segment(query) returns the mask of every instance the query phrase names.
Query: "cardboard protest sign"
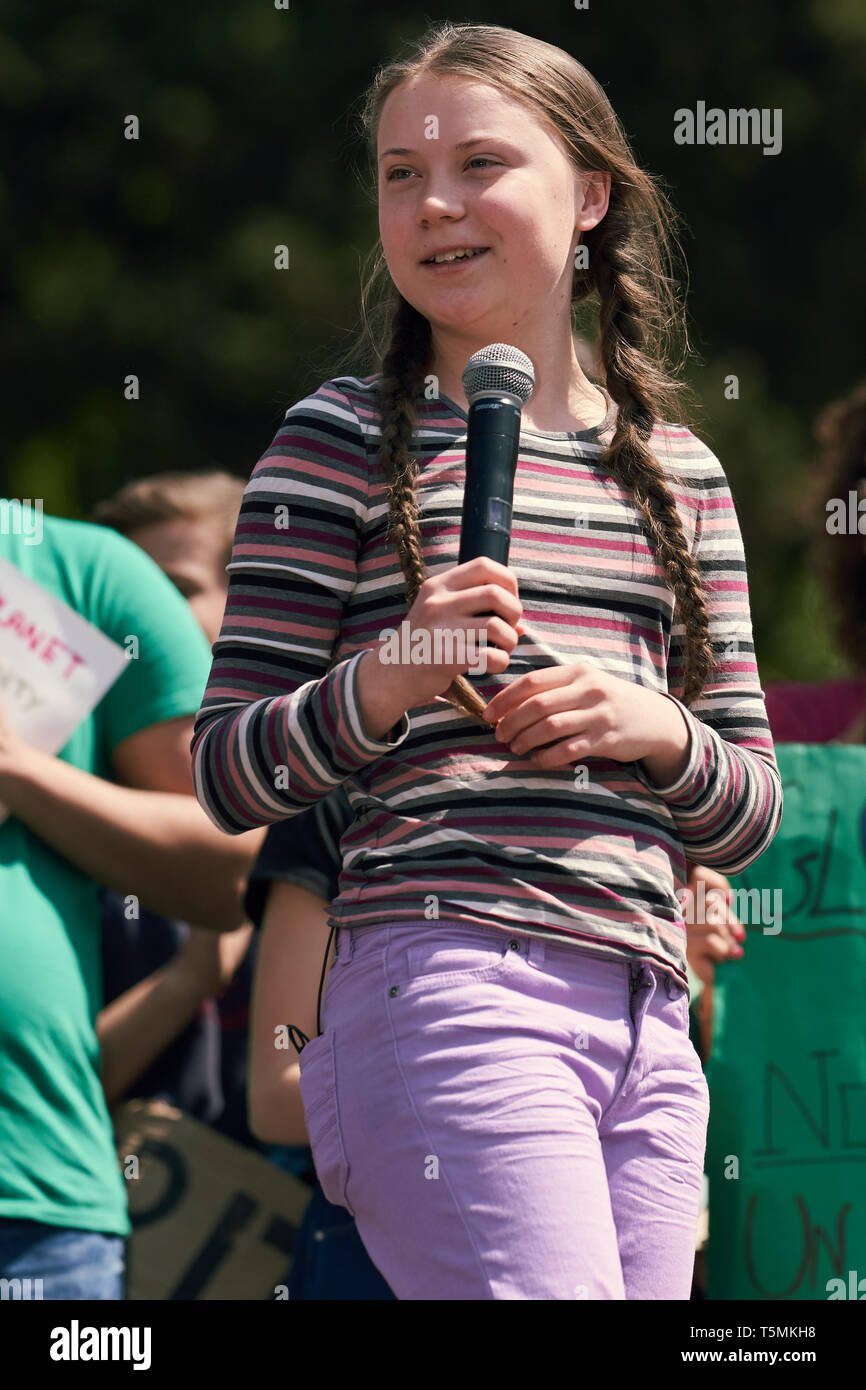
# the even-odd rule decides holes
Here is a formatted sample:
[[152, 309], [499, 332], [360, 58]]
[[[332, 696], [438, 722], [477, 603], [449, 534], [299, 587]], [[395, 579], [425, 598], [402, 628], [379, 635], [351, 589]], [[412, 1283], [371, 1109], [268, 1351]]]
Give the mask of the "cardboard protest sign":
[[[706, 1068], [711, 1100], [706, 1165], [709, 1181], [708, 1299], [822, 1300], [866, 1297], [866, 811], [866, 749], [855, 745], [776, 745], [785, 798], [782, 823], [773, 843], [745, 873], [729, 876], [733, 888], [753, 894], [747, 908], [741, 893], [732, 905], [748, 931], [744, 958], [716, 967], [713, 1049]], [[780, 891], [781, 920], [772, 923], [772, 902]]]
[[[60, 599], [26, 576], [8, 561], [0, 559], [0, 698], [6, 718], [14, 732], [35, 748], [52, 755], [62, 749], [77, 726], [93, 709], [126, 666], [126, 652]], [[0, 804], [0, 824], [9, 814]]]
[[157, 1101], [131, 1100], [112, 1109], [117, 1152], [126, 1181], [133, 1233], [127, 1244], [126, 1297], [131, 1300], [276, 1300], [292, 1269], [294, 1239], [311, 1196], [310, 1188], [260, 1155], [168, 1105]]

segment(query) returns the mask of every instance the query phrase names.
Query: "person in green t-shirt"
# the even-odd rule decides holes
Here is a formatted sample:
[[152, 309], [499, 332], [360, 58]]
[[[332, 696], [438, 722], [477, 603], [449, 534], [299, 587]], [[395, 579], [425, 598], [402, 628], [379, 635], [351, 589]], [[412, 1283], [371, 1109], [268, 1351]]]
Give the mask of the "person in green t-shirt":
[[122, 1298], [123, 1240], [131, 1232], [126, 1197], [100, 1077], [100, 1056], [94, 1021], [102, 1005], [98, 887], [104, 884], [134, 903], [220, 931], [231, 931], [244, 921], [243, 892], [264, 831], [228, 837], [205, 816], [193, 794], [189, 746], [211, 661], [209, 645], [183, 597], [155, 563], [132, 542], [105, 527], [43, 515], [39, 535], [15, 522], [16, 508], [1, 498], [0, 556], [135, 656], [56, 756], [34, 749], [14, 733], [4, 712], [4, 687], [13, 674], [0, 666], [0, 802], [10, 813], [0, 832], [0, 1279], [42, 1281], [26, 1287], [24, 1297], [93, 1299]]

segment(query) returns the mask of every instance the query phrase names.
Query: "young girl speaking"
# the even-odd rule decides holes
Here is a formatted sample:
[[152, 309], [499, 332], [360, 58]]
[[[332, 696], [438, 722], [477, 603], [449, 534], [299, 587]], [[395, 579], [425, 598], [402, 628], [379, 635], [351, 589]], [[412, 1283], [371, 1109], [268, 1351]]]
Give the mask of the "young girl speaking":
[[[708, 1112], [707, 1085], [689, 1036], [684, 914], [685, 857], [728, 873], [745, 869], [773, 839], [781, 817], [781, 789], [754, 655], [743, 547], [732, 496], [719, 460], [688, 429], [668, 423], [680, 384], [667, 373], [660, 343], [678, 308], [667, 267], [672, 213], [650, 177], [638, 168], [602, 88], [576, 60], [550, 45], [501, 27], [445, 24], [377, 76], [363, 109], [370, 153], [377, 168], [386, 344], [377, 372], [332, 378], [291, 408], [247, 483], [234, 543], [226, 611], [192, 745], [197, 797], [215, 823], [231, 834], [296, 815], [342, 783], [356, 818], [343, 837], [336, 952], [322, 1003], [323, 1031], [300, 1050], [301, 1086], [312, 1152], [325, 1196], [350, 1210], [368, 1252], [399, 1299], [687, 1299], [690, 1291]], [[522, 418], [509, 566], [482, 559], [458, 565], [468, 416], [460, 377], [472, 352], [499, 342], [529, 355], [537, 383]], [[486, 675], [464, 676], [474, 661], [401, 665], [382, 658], [405, 619], [411, 633], [467, 632], [486, 643]], [[586, 378], [574, 348], [572, 308], [596, 295], [606, 391]], [[430, 258], [460, 250], [476, 253], [443, 266]]]

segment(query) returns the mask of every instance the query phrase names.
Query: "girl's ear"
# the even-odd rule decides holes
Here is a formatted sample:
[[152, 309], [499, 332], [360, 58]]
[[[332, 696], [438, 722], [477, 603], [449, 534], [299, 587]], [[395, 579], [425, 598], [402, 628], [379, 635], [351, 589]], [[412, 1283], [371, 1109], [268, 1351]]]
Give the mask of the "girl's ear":
[[602, 220], [608, 210], [611, 182], [611, 174], [605, 170], [586, 173], [581, 172], [577, 175], [578, 183], [578, 200], [582, 205], [575, 223], [575, 230], [585, 231], [592, 229]]

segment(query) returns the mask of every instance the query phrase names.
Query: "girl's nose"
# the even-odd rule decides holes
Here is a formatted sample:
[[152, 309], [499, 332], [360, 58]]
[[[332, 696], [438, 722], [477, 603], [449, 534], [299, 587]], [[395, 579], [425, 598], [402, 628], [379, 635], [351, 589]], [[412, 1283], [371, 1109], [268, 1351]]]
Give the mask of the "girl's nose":
[[435, 185], [431, 180], [419, 200], [418, 214], [420, 221], [435, 221], [444, 214], [456, 216], [460, 216], [464, 210], [464, 201], [458, 190], [444, 180]]

